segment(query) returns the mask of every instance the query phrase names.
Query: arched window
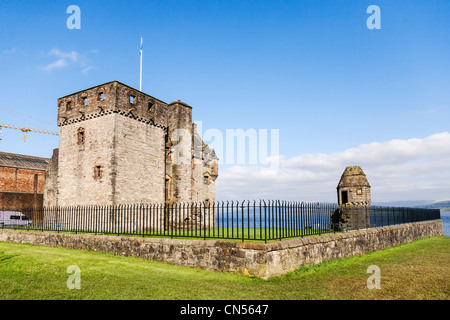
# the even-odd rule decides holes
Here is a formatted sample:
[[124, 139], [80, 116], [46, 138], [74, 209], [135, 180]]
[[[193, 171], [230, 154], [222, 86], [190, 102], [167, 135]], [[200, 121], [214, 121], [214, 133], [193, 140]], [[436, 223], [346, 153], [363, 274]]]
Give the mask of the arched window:
[[87, 104], [87, 92], [86, 94], [85, 92], [80, 95], [80, 100], [81, 106], [86, 106]]
[[105, 92], [103, 88], [99, 88], [97, 91], [97, 101], [103, 101], [104, 99], [104, 92]]

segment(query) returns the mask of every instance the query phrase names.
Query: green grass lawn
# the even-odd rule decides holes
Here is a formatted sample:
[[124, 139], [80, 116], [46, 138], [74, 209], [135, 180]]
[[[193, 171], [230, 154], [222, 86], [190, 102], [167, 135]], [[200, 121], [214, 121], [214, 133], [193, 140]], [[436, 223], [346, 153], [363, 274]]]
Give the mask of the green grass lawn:
[[[224, 274], [206, 271], [196, 268], [181, 267], [137, 258], [116, 256], [103, 253], [0, 242], [0, 299], [152, 299], [221, 299], [225, 300], [256, 299], [272, 300], [321, 299], [450, 299], [450, 237], [442, 237], [425, 238], [406, 244], [356, 257], [339, 259], [300, 269], [286, 275], [265, 280], [234, 274]], [[67, 268], [72, 265], [77, 265], [81, 271], [81, 289], [68, 290], [66, 283], [68, 278]], [[367, 278], [371, 275], [365, 272], [370, 265], [377, 265], [381, 270], [381, 289], [368, 289], [366, 285]]]

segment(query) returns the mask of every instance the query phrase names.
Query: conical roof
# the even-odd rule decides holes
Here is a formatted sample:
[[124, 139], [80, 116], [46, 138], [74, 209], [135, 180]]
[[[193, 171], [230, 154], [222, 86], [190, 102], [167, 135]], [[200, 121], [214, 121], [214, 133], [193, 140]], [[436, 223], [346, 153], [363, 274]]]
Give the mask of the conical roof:
[[341, 177], [340, 181], [338, 185], [338, 188], [347, 187], [370, 187], [370, 185], [363, 170], [358, 166], [350, 166], [345, 169], [345, 170]]

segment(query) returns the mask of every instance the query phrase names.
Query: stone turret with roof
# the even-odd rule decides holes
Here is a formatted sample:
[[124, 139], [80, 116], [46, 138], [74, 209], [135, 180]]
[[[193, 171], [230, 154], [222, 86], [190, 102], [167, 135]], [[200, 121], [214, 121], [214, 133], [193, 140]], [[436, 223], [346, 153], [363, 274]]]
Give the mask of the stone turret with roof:
[[332, 223], [330, 228], [341, 231], [368, 228], [370, 225], [370, 212], [369, 207], [371, 203], [371, 187], [363, 170], [358, 166], [350, 166], [345, 168], [337, 187], [337, 193], [339, 208], [332, 213]]
[[369, 206], [371, 203], [371, 187], [367, 179], [365, 174], [362, 169], [358, 166], [348, 166], [345, 170], [341, 177], [341, 178], [337, 187], [338, 199], [338, 204], [341, 206]]

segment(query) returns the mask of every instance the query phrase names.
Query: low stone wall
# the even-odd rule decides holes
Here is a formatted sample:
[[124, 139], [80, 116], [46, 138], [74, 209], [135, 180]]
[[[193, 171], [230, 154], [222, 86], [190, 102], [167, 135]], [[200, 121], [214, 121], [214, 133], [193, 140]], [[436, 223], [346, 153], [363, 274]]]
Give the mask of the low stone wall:
[[206, 240], [196, 240], [157, 238], [144, 238], [120, 236], [86, 235], [9, 230], [0, 230], [0, 241], [57, 247], [105, 252], [118, 255], [138, 257], [177, 265], [202, 268], [207, 270], [223, 272], [233, 272], [265, 278], [284, 274], [306, 265], [316, 264], [328, 260], [359, 255], [369, 252], [416, 240], [423, 237], [443, 235], [443, 225], [442, 220], [434, 220], [387, 227], [354, 231], [343, 233], [265, 243]]

